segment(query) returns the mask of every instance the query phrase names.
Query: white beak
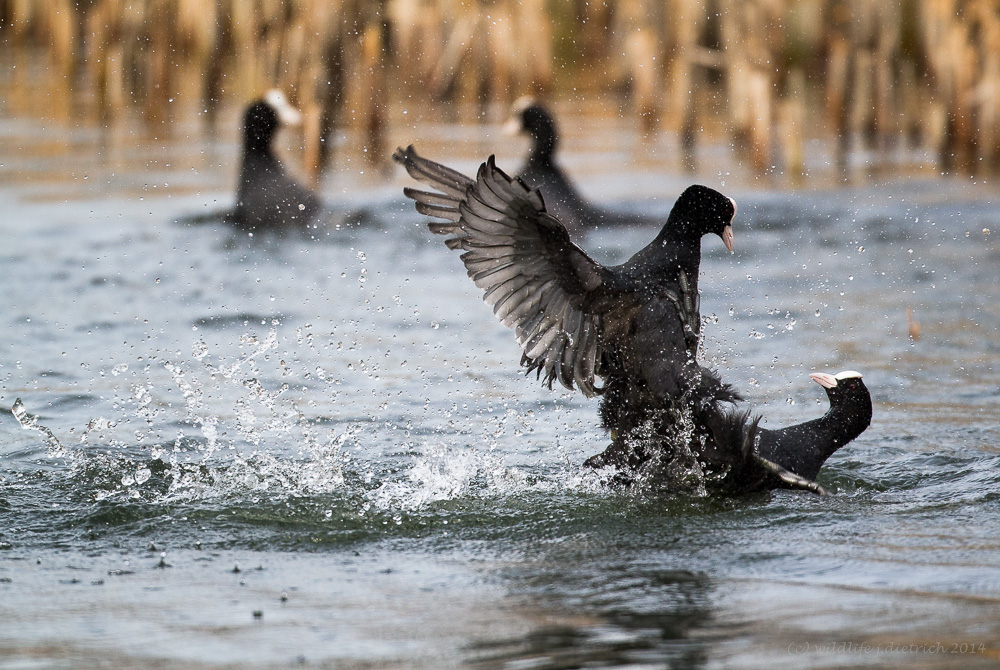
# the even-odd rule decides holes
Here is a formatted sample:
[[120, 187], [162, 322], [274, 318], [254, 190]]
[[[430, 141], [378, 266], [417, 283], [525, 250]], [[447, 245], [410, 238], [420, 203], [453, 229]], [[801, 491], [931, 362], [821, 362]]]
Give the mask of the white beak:
[[725, 227], [721, 236], [723, 242], [725, 246], [731, 254], [734, 253], [734, 237], [732, 228], [732, 224], [725, 226]]
[[522, 126], [519, 116], [513, 116], [506, 121], [502, 128], [502, 133], [507, 136], [516, 136], [521, 132]]
[[822, 386], [827, 389], [835, 388], [838, 384], [836, 376], [826, 373], [813, 373], [809, 375], [811, 379]]
[[523, 128], [522, 113], [537, 101], [531, 96], [521, 96], [511, 105], [511, 117], [503, 126], [502, 131], [504, 135], [515, 136], [522, 132]]

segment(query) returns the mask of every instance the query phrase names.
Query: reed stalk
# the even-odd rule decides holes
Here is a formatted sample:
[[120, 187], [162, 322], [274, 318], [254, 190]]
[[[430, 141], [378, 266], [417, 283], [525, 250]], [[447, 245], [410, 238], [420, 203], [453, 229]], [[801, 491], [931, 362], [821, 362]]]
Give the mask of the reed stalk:
[[4, 49], [42, 49], [53, 73], [66, 81], [73, 95], [93, 96], [101, 121], [110, 124], [136, 110], [153, 126], [169, 130], [177, 99], [195, 97], [210, 124], [220, 103], [243, 103], [273, 86], [284, 88], [306, 113], [304, 154], [310, 174], [317, 174], [330, 161], [330, 138], [338, 124], [358, 131], [373, 161], [384, 162], [392, 105], [413, 96], [447, 108], [457, 102], [476, 102], [483, 118], [524, 93], [546, 96], [622, 93], [620, 100], [646, 134], [664, 131], [680, 135], [686, 163], [694, 165], [702, 128], [725, 127], [737, 152], [755, 171], [768, 172], [779, 155], [793, 173], [802, 169], [804, 135], [824, 132], [834, 139], [836, 162], [846, 172], [850, 147], [859, 142], [886, 158], [900, 145], [919, 142], [936, 150], [941, 169], [968, 172], [1000, 170], [1000, 9], [995, 0], [709, 0], [612, 0], [566, 4], [534, 0], [151, 0], [0, 0]]

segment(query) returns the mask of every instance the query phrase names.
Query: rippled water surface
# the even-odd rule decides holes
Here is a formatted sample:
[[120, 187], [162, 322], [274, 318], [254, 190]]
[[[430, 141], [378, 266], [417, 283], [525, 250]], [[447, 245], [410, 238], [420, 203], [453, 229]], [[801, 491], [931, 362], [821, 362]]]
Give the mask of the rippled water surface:
[[[331, 222], [306, 236], [249, 238], [219, 224], [192, 225], [184, 218], [228, 205], [235, 166], [235, 137], [212, 138], [182, 126], [167, 140], [133, 130], [111, 137], [64, 122], [31, 121], [10, 111], [0, 125], [2, 330], [0, 411], [0, 667], [398, 667], [555, 668], [586, 667], [993, 667], [1000, 659], [1000, 278], [1000, 222], [994, 185], [923, 177], [790, 191], [713, 171], [697, 177], [739, 200], [735, 257], [706, 238], [702, 274], [705, 356], [778, 427], [822, 414], [826, 398], [808, 372], [860, 369], [874, 397], [872, 428], [829, 461], [819, 477], [829, 497], [782, 491], [733, 499], [643, 499], [605, 489], [580, 463], [606, 446], [593, 401], [522, 378], [514, 336], [495, 321], [454, 255], [428, 233], [401, 195], [403, 175], [378, 175], [345, 150], [322, 186]], [[584, 133], [564, 158], [593, 198], [663, 215], [688, 179], [665, 161], [625, 155], [610, 133]], [[500, 165], [516, 166], [522, 147], [483, 129], [432, 125], [399, 131], [399, 143], [426, 137], [426, 153], [469, 169], [501, 142]], [[595, 231], [580, 243], [602, 262], [618, 262], [652, 238], [654, 230]], [[916, 341], [908, 335], [907, 308], [921, 329]]]

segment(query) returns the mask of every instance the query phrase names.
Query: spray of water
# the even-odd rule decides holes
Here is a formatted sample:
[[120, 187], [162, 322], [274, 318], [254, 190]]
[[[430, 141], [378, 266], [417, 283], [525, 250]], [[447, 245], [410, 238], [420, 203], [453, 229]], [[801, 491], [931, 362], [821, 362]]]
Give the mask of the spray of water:
[[[272, 326], [264, 335], [242, 334], [240, 355], [231, 358], [217, 357], [202, 338], [192, 344], [191, 356], [149, 361], [133, 368], [119, 362], [110, 373], [125, 381], [113, 404], [119, 415], [93, 418], [82, 432], [78, 448], [67, 449], [18, 402], [13, 411], [24, 428], [38, 431], [45, 438], [49, 456], [67, 459], [69, 475], [83, 479], [97, 499], [120, 498], [150, 501], [281, 498], [330, 494], [355, 501], [360, 513], [410, 514], [445, 501], [498, 499], [528, 493], [551, 492], [606, 493], [611, 474], [584, 469], [577, 458], [546, 459], [537, 467], [507, 463], [514, 456], [505, 445], [534, 440], [534, 414], [488, 403], [478, 415], [471, 407], [464, 423], [472, 432], [457, 432], [451, 422], [436, 435], [414, 438], [409, 420], [397, 427], [384, 421], [349, 423], [307, 417], [312, 402], [305, 403], [293, 388], [296, 375], [284, 362], [295, 358]], [[661, 490], [705, 495], [705, 475], [692, 452], [666, 454], [659, 446], [666, 440], [683, 446], [690, 442], [692, 425], [681, 420], [675, 422], [676, 435], [664, 436], [658, 429], [632, 438], [656, 455], [641, 475], [642, 482], [657, 482]], [[308, 370], [299, 374], [335, 388], [342, 380], [324, 370]], [[368, 375], [365, 369], [347, 367], [347, 374]], [[308, 344], [299, 328], [295, 343]], [[386, 447], [398, 430], [399, 441]], [[179, 395], [180, 403], [168, 400]]]
[[17, 398], [11, 410], [11, 413], [24, 430], [33, 430], [38, 432], [43, 436], [48, 452], [47, 454], [49, 458], [60, 458], [66, 455], [66, 450], [52, 431], [38, 422], [37, 417], [28, 413], [21, 399]]
[[[111, 371], [112, 377], [136, 377], [118, 391], [113, 407], [122, 413], [111, 418], [100, 416], [87, 422], [76, 448], [66, 448], [54, 432], [29, 413], [19, 398], [11, 409], [13, 415], [24, 429], [37, 431], [43, 437], [49, 458], [65, 460], [67, 476], [85, 479], [97, 500], [118, 497], [161, 501], [182, 498], [210, 498], [262, 493], [284, 496], [337, 492], [344, 484], [343, 465], [349, 461], [347, 445], [357, 439], [359, 428], [349, 425], [322, 427], [306, 417], [288, 395], [289, 385], [282, 382], [275, 391], [266, 389], [258, 363], [279, 347], [276, 328], [271, 328], [261, 340], [249, 333], [240, 337], [246, 353], [232, 360], [212, 363], [208, 346], [200, 339], [194, 344], [191, 361], [165, 360], [160, 363], [173, 387], [145, 377], [152, 369], [148, 365], [130, 373], [128, 364], [118, 363]], [[178, 417], [163, 396], [179, 392], [183, 402], [183, 416]], [[295, 449], [281, 448], [277, 454], [272, 447], [290, 445]]]

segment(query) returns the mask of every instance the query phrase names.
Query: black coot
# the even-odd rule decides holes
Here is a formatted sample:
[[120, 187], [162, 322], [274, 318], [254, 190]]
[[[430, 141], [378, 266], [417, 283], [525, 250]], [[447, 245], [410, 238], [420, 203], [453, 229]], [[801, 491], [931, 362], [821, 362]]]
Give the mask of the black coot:
[[554, 156], [558, 145], [558, 133], [553, 115], [545, 106], [529, 98], [522, 98], [513, 105], [511, 118], [506, 127], [507, 132], [528, 134], [531, 142], [526, 159], [517, 174], [527, 185], [540, 190], [544, 197], [548, 212], [556, 218], [570, 231], [610, 225], [660, 225], [662, 219], [606, 209], [590, 202], [580, 194], [558, 164]]
[[804, 478], [815, 479], [821, 467], [832, 454], [857, 437], [869, 427], [872, 417], [872, 403], [870, 393], [865, 385], [859, 372], [847, 370], [836, 374], [814, 373], [809, 376], [825, 389], [831, 406], [824, 417], [776, 430], [760, 429], [756, 452], [763, 458], [782, 465], [787, 469]]
[[587, 460], [586, 464], [594, 468], [613, 466], [618, 469], [614, 481], [627, 485], [665, 481], [675, 487], [683, 482], [683, 477], [670, 477], [671, 470], [687, 475], [691, 470], [681, 470], [678, 465], [701, 470], [717, 490], [736, 493], [775, 488], [800, 488], [823, 494], [825, 490], [814, 481], [821, 467], [831, 455], [865, 431], [870, 424], [872, 416], [871, 396], [857, 371], [845, 371], [837, 374], [814, 373], [809, 376], [826, 389], [830, 407], [824, 417], [779, 429], [766, 429], [759, 426], [760, 416], [751, 415], [750, 411], [693, 402], [688, 411], [680, 412], [676, 406], [664, 408], [640, 428], [616, 434], [612, 444], [603, 452]]
[[286, 171], [272, 151], [271, 142], [280, 124], [293, 125], [300, 122], [300, 115], [289, 104], [281, 91], [273, 90], [263, 98], [250, 104], [244, 115], [244, 139], [242, 163], [237, 188], [236, 205], [229, 218], [232, 223], [247, 230], [280, 230], [303, 228], [312, 222], [321, 209], [321, 203], [317, 196], [294, 180]]
[[[832, 410], [822, 419], [779, 430], [760, 429], [760, 417], [730, 406], [742, 398], [710, 370], [696, 363], [700, 321], [697, 292], [701, 237], [714, 232], [732, 252], [735, 202], [705, 186], [691, 186], [679, 197], [657, 238], [625, 263], [611, 268], [598, 264], [571, 242], [564, 226], [548, 212], [542, 194], [497, 168], [492, 157], [480, 167], [476, 180], [417, 155], [412, 146], [393, 155], [414, 178], [437, 188], [441, 193], [404, 189], [421, 213], [447, 220], [429, 224], [431, 232], [448, 236], [447, 247], [460, 250], [468, 272], [501, 322], [514, 329], [523, 351], [522, 364], [550, 386], [557, 380], [571, 390], [577, 385], [586, 396], [602, 395], [601, 416], [614, 441], [605, 452], [588, 460], [591, 466], [613, 465], [621, 469], [625, 480], [653, 481], [677, 491], [700, 469], [697, 485], [731, 493], [779, 487], [804, 488], [821, 494], [822, 488], [812, 480], [828, 456], [866, 429], [871, 417], [870, 397], [856, 372], [812, 377], [829, 389]], [[605, 386], [598, 389], [594, 378], [603, 377]]]
[[[475, 181], [447, 167], [419, 157], [412, 146], [393, 155], [414, 178], [434, 186], [443, 193], [404, 189], [421, 213], [446, 219], [447, 223], [429, 223], [430, 231], [447, 236], [446, 245], [460, 250], [470, 278], [485, 291], [484, 298], [504, 324], [514, 329], [523, 351], [522, 364], [550, 386], [557, 380], [570, 390], [577, 386], [588, 397], [603, 393], [601, 413], [604, 426], [617, 436], [629, 436], [650, 420], [681, 407], [695, 406], [702, 423], [721, 412], [720, 404], [741, 398], [713, 372], [695, 363], [700, 324], [697, 286], [702, 236], [718, 234], [731, 252], [733, 247], [732, 221], [736, 210], [733, 200], [706, 186], [691, 186], [679, 197], [656, 239], [622, 265], [605, 268], [572, 243], [564, 226], [548, 212], [542, 194], [496, 168], [492, 157], [481, 166]], [[605, 379], [605, 388], [596, 387], [595, 376]]]

